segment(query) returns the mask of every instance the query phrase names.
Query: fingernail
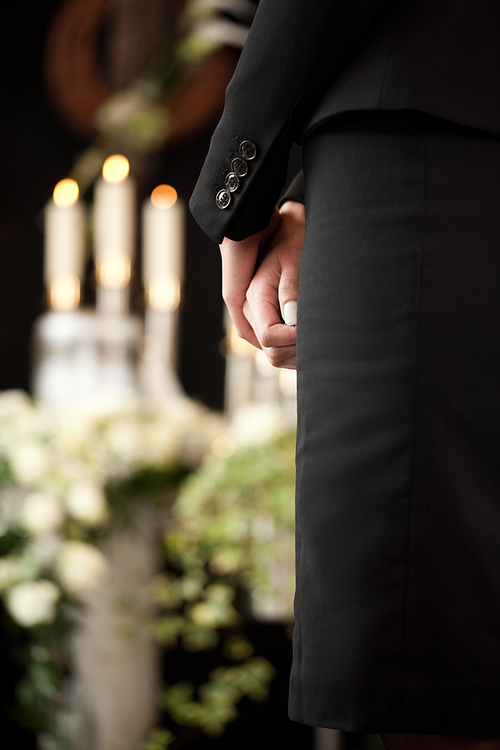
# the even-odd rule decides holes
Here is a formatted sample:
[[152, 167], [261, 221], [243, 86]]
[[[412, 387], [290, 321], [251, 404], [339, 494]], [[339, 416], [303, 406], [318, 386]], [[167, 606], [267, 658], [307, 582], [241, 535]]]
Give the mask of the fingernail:
[[285, 324], [290, 325], [297, 325], [297, 301], [290, 301], [285, 304], [283, 310], [283, 317]]

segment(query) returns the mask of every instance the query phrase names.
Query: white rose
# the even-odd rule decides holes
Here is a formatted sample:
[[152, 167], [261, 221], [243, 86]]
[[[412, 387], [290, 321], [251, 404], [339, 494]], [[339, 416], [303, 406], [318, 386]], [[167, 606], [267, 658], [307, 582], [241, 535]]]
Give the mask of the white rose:
[[264, 402], [248, 404], [239, 408], [229, 426], [229, 431], [239, 446], [260, 446], [278, 437], [284, 431], [284, 420], [282, 412], [278, 405]]
[[49, 623], [54, 620], [56, 613], [56, 603], [61, 593], [54, 583], [48, 580], [39, 580], [19, 583], [10, 590], [6, 597], [7, 610], [16, 622], [26, 627], [31, 627], [43, 623]]
[[76, 453], [84, 451], [92, 437], [95, 427], [87, 414], [81, 409], [73, 406], [59, 412], [58, 411], [57, 440], [63, 449], [72, 453]]
[[109, 516], [108, 508], [105, 496], [102, 488], [96, 485], [80, 483], [73, 486], [66, 495], [65, 500], [65, 504], [68, 511], [73, 517], [90, 526], [97, 526], [105, 523]]
[[125, 464], [134, 464], [138, 462], [142, 456], [143, 444], [143, 435], [139, 425], [135, 419], [120, 419], [109, 426], [105, 433], [105, 440], [109, 451]]
[[56, 570], [61, 582], [68, 591], [76, 596], [81, 596], [102, 585], [108, 576], [108, 564], [103, 554], [95, 547], [89, 544], [78, 541], [67, 541], [62, 544], [59, 550], [56, 561]]
[[27, 495], [22, 502], [18, 518], [19, 523], [25, 530], [34, 535], [38, 535], [50, 533], [60, 528], [64, 521], [65, 517], [63, 505], [60, 499], [56, 496], [48, 493], [38, 492], [34, 492]]
[[0, 415], [2, 418], [14, 416], [31, 408], [31, 402], [27, 394], [21, 390], [9, 390], [1, 393], [0, 396]]
[[94, 424], [113, 418], [119, 415], [136, 413], [140, 408], [140, 399], [137, 394], [129, 393], [125, 393], [119, 390], [115, 391], [106, 390], [87, 396], [74, 403], [74, 408], [82, 410], [86, 417]]
[[143, 461], [151, 465], [160, 466], [167, 463], [177, 456], [178, 450], [178, 438], [171, 425], [160, 422], [155, 422], [145, 425], [144, 433], [143, 451]]
[[12, 469], [16, 480], [21, 484], [29, 486], [35, 485], [43, 479], [48, 468], [49, 463], [46, 449], [42, 446], [36, 443], [25, 443], [15, 447], [10, 453], [10, 460]]

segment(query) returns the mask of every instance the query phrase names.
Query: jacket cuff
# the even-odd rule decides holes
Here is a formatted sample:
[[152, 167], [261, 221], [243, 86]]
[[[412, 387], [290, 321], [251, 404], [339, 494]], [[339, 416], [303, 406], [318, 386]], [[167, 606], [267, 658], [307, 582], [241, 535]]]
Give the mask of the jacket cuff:
[[305, 204], [304, 195], [304, 174], [302, 169], [293, 179], [289, 185], [285, 189], [282, 193], [278, 201], [278, 207], [280, 207], [288, 200], [293, 200]]

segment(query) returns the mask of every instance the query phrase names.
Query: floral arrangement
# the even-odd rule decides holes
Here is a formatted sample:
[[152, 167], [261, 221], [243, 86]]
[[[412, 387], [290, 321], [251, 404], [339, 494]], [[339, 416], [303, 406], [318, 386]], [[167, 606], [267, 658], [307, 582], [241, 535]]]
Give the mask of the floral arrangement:
[[[34, 402], [20, 391], [0, 393], [0, 594], [5, 610], [4, 618], [25, 673], [18, 690], [14, 719], [44, 738], [46, 747], [68, 747], [58, 729], [58, 713], [65, 707], [62, 688], [68, 668], [67, 642], [77, 622], [82, 599], [106, 579], [108, 564], [99, 543], [118, 524], [129, 522], [128, 510], [139, 497], [170, 508], [164, 548], [169, 571], [151, 581], [151, 597], [158, 611], [151, 627], [158, 641], [168, 648], [179, 646], [191, 652], [219, 648], [222, 661], [199, 687], [183, 682], [165, 687], [161, 704], [178, 727], [191, 727], [215, 737], [238, 715], [237, 704], [244, 695], [254, 700], [265, 700], [274, 672], [272, 665], [256, 654], [244, 631], [245, 609], [241, 607], [241, 591], [252, 591], [256, 602], [269, 601], [284, 591], [290, 620], [293, 580], [290, 554], [293, 531], [294, 435], [284, 435], [280, 410], [262, 404], [242, 411], [225, 430], [219, 417], [186, 398], [162, 407], [146, 408], [134, 399], [112, 403], [96, 401], [55, 410]], [[163, 750], [175, 741], [177, 729], [155, 729], [141, 750]], [[282, 560], [281, 577], [274, 575]]]
[[[253, 654], [253, 647], [243, 633], [244, 618], [235, 603], [239, 591], [251, 591], [255, 604], [285, 597], [287, 608], [280, 612], [281, 619], [292, 621], [293, 586], [294, 480], [295, 434], [278, 434], [272, 429], [272, 408], [262, 404], [259, 411], [240, 413], [241, 424], [245, 425], [244, 436], [235, 449], [230, 434], [218, 439], [219, 455], [208, 455], [201, 468], [186, 480], [172, 509], [175, 525], [165, 538], [167, 557], [173, 567], [173, 573], [159, 576], [153, 583], [154, 599], [163, 610], [155, 624], [156, 637], [167, 647], [174, 647], [179, 643], [187, 650], [196, 651], [221, 646], [227, 662], [209, 674], [209, 679], [196, 690], [193, 685], [183, 682], [165, 688], [162, 703], [177, 724], [197, 727], [211, 736], [220, 735], [227, 722], [238, 717], [236, 706], [244, 695], [256, 700], [265, 699], [275, 670], [266, 660]], [[171, 732], [161, 729], [162, 735], [153, 734], [150, 744], [143, 745], [145, 750], [168, 746], [175, 738]]]
[[13, 622], [26, 630], [20, 659], [25, 667], [25, 676], [20, 685], [15, 718], [40, 735], [56, 735], [56, 714], [61, 701], [61, 684], [66, 669], [65, 642], [77, 620], [78, 602], [105, 580], [109, 566], [99, 546], [100, 539], [119, 523], [127, 519], [128, 499], [136, 499], [141, 492], [151, 501], [157, 492], [164, 503], [166, 491], [175, 487], [186, 473], [196, 467], [222, 430], [220, 418], [187, 398], [177, 400], [165, 407], [146, 409], [135, 399], [114, 401], [108, 398], [55, 410], [36, 402], [20, 391], [0, 393], [0, 583], [0, 594], [6, 611]]

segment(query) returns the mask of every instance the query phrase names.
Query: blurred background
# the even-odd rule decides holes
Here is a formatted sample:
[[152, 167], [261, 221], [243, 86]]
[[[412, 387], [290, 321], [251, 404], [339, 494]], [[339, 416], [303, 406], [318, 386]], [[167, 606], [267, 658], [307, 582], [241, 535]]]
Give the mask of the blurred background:
[[[168, 747], [301, 747], [376, 746], [376, 738], [319, 733], [286, 719], [287, 687], [291, 656], [293, 585], [293, 474], [295, 395], [294, 372], [278, 372], [236, 337], [223, 313], [218, 248], [204, 235], [187, 212], [187, 204], [223, 106], [224, 91], [234, 69], [255, 10], [254, 0], [32, 0], [12, 4], [1, 25], [0, 252], [0, 592], [2, 599], [0, 639], [0, 725], [13, 747], [47, 750], [161, 750]], [[290, 156], [290, 177], [300, 169], [299, 147]]]
[[[108, 3], [84, 2], [65, 4], [45, 0], [13, 5], [2, 27], [1, 54], [3, 58], [1, 140], [2, 167], [0, 243], [3, 260], [0, 301], [1, 388], [30, 387], [30, 342], [34, 319], [45, 309], [43, 277], [43, 209], [57, 182], [69, 174], [78, 156], [98, 136], [94, 122], [97, 109], [114, 90], [126, 88], [147, 68], [171, 34], [181, 2]], [[219, 345], [223, 336], [219, 261], [216, 249], [187, 215], [185, 256], [186, 280], [181, 326], [180, 374], [186, 389], [212, 406], [222, 409], [224, 362]], [[167, 141], [151, 154], [136, 154], [137, 204], [161, 181], [174, 185], [182, 198], [187, 202], [208, 147], [210, 132], [220, 112], [224, 88], [238, 55], [237, 48], [226, 46], [221, 58], [201, 113], [197, 114], [197, 98], [187, 103], [184, 123], [179, 125], [175, 146]], [[86, 304], [92, 304], [92, 272], [86, 274], [84, 297]], [[133, 310], [142, 307], [137, 289], [131, 300]]]

